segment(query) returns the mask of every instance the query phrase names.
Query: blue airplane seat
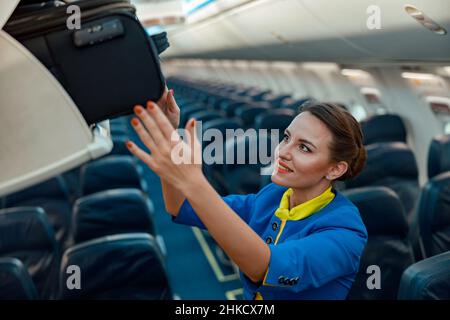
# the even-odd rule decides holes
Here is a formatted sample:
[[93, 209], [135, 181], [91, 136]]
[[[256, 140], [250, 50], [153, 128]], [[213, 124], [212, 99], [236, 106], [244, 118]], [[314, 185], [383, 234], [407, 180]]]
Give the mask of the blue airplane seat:
[[252, 105], [245, 105], [240, 107], [236, 109], [235, 113], [237, 117], [241, 119], [243, 123], [245, 128], [249, 128], [254, 127], [254, 122], [256, 117], [261, 114], [265, 112], [270, 109], [265, 105], [259, 104], [256, 104]]
[[255, 129], [279, 130], [279, 141], [283, 138], [284, 131], [290, 124], [296, 115], [296, 111], [289, 109], [272, 109], [258, 115], [255, 119]]
[[450, 251], [448, 251], [437, 255], [417, 262], [406, 269], [402, 276], [398, 296], [399, 300], [450, 300]]
[[81, 196], [90, 194], [105, 190], [123, 188], [135, 188], [140, 189], [146, 192], [148, 188], [143, 176], [142, 169], [137, 164], [136, 160], [132, 156], [122, 155], [112, 155], [88, 163], [83, 166], [80, 173]]
[[220, 113], [216, 111], [199, 111], [190, 115], [190, 118], [194, 118], [198, 121], [206, 122], [211, 120], [223, 118], [223, 115]]
[[270, 135], [254, 131], [233, 139], [227, 140], [225, 147], [225, 153], [227, 160], [223, 167], [223, 176], [226, 177], [227, 184], [227, 188], [230, 194], [243, 194], [256, 193], [260, 190], [261, 173], [261, 169], [270, 162], [278, 141], [274, 141], [273, 146], [271, 144], [272, 140]]
[[264, 97], [268, 94], [271, 94], [272, 92], [271, 90], [255, 89], [247, 93], [245, 97], [248, 97], [254, 101], [259, 101], [257, 102], [264, 101]]
[[180, 128], [184, 128], [188, 120], [192, 117], [191, 115], [195, 113], [203, 111], [207, 111], [207, 109], [205, 107], [201, 106], [191, 106], [183, 109], [180, 109]]
[[[227, 130], [233, 130], [242, 129], [243, 125], [241, 120], [233, 117], [232, 119], [226, 118], [209, 120], [202, 124], [202, 131], [203, 139], [202, 144], [203, 156], [203, 169], [206, 176], [210, 182], [221, 195], [227, 194], [227, 184], [226, 179], [223, 175], [222, 171], [222, 167], [225, 160], [224, 155], [226, 138], [227, 140]], [[212, 163], [214, 159], [217, 159], [219, 163]], [[216, 135], [219, 135], [218, 140], [216, 141]], [[233, 139], [234, 135], [228, 137]], [[236, 133], [234, 130], [230, 133]]]
[[450, 133], [445, 135], [439, 135], [433, 138], [429, 148], [428, 157], [428, 176], [430, 179], [439, 174], [450, 170]]
[[112, 125], [111, 123], [110, 128], [110, 133], [112, 137], [116, 137], [127, 136], [129, 135], [127, 124], [116, 124]]
[[235, 111], [240, 107], [247, 105], [250, 102], [243, 100], [230, 100], [228, 101], [223, 101], [220, 106], [220, 109], [226, 116], [227, 117], [231, 118], [235, 116]]
[[287, 100], [292, 99], [290, 94], [268, 94], [263, 97], [263, 101], [265, 101], [269, 103], [272, 107], [278, 108], [282, 108], [284, 101], [289, 101]]
[[54, 231], [43, 209], [38, 207], [17, 207], [0, 210], [0, 257], [11, 257], [19, 259], [26, 267], [37, 288], [40, 298], [45, 299], [52, 299], [56, 297], [57, 279], [60, 257], [60, 247], [56, 240]]
[[7, 208], [23, 206], [38, 207], [42, 207], [47, 215], [51, 225], [54, 229], [56, 234], [56, 238], [63, 246], [67, 239], [70, 228], [71, 220], [71, 207], [74, 195], [71, 192], [63, 176], [58, 176], [4, 197], [4, 207]]
[[0, 300], [35, 300], [39, 298], [36, 288], [26, 268], [21, 261], [15, 258], [8, 257], [0, 258]]
[[383, 114], [379, 115], [374, 115], [360, 122], [363, 133], [364, 144], [367, 145], [380, 142], [406, 142], [406, 138], [407, 134], [405, 125], [402, 119], [399, 115], [391, 114]]
[[416, 218], [421, 240], [422, 241], [425, 257], [430, 257], [450, 250], [450, 172], [445, 172], [436, 176], [427, 182], [422, 191], [418, 205]]
[[297, 114], [298, 114], [302, 107], [306, 105], [308, 105], [314, 102], [315, 100], [314, 98], [310, 97], [303, 97], [305, 98], [297, 99], [285, 99], [280, 107], [282, 108], [286, 108], [294, 110], [296, 113]]
[[401, 200], [407, 214], [409, 223], [411, 223], [412, 218], [420, 193], [420, 188], [418, 178], [418, 169], [414, 154], [406, 144], [399, 142], [392, 142], [390, 143], [378, 143], [366, 146], [367, 154], [367, 161], [365, 166], [360, 175], [355, 178], [345, 182], [346, 188], [354, 188], [368, 186], [385, 186], [390, 188], [396, 192]]
[[130, 156], [131, 154], [127, 147], [126, 146], [126, 141], [130, 139], [130, 135], [126, 136], [118, 136], [112, 137], [113, 147], [113, 148], [109, 154], [104, 157], [107, 157], [111, 155], [121, 155]]
[[[346, 196], [356, 205], [368, 232], [368, 240], [360, 261], [359, 271], [347, 298], [351, 300], [390, 300], [396, 299], [401, 277], [404, 270], [414, 262], [413, 249], [408, 237], [409, 229], [403, 207], [396, 193], [387, 187], [366, 187], [341, 192]], [[368, 283], [374, 286], [369, 288]]]
[[122, 233], [139, 232], [151, 234], [155, 236], [155, 227], [153, 219], [154, 209], [153, 202], [141, 190], [135, 189], [116, 189], [99, 192], [81, 198], [74, 204], [73, 213], [73, 224], [72, 235], [73, 243], [77, 244], [81, 242], [104, 236]]
[[[160, 249], [154, 237], [146, 233], [129, 233], [102, 237], [81, 243], [66, 250], [63, 256], [61, 265], [59, 298], [65, 300], [169, 300], [173, 298], [172, 293]], [[82, 289], [78, 290], [68, 288], [67, 283], [73, 288], [77, 288], [78, 283]], [[68, 267], [74, 265], [80, 268], [68, 269], [72, 272], [67, 273]], [[80, 282], [77, 283], [77, 271], [81, 273]]]

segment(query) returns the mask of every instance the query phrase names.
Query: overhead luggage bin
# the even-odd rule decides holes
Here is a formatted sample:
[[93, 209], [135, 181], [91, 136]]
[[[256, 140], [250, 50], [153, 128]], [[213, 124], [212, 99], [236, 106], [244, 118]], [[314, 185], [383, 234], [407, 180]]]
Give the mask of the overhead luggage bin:
[[[110, 152], [113, 145], [109, 135], [109, 122], [100, 123], [91, 130], [79, 110], [70, 97], [60, 84], [38, 60], [23, 46], [3, 31], [0, 31], [0, 169], [0, 196], [6, 195], [50, 178]], [[8, 5], [15, 1], [2, 1], [0, 8], [0, 27], [7, 19], [3, 13], [13, 11], [8, 9]]]
[[16, 7], [19, 2], [19, 0], [4, 0], [0, 2], [0, 30], [4, 25], [7, 21], [9, 17]]

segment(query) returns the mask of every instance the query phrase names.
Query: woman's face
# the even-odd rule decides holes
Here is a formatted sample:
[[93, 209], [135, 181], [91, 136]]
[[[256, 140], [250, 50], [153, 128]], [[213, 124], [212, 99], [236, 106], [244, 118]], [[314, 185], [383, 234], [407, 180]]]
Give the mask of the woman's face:
[[321, 183], [329, 184], [325, 177], [333, 165], [330, 160], [330, 152], [329, 147], [332, 141], [332, 135], [330, 131], [323, 122], [309, 112], [303, 112], [296, 117], [285, 131], [284, 137], [281, 143], [277, 146], [278, 156], [275, 160], [275, 169], [272, 177], [272, 181], [279, 185], [296, 189], [307, 189], [316, 186]]

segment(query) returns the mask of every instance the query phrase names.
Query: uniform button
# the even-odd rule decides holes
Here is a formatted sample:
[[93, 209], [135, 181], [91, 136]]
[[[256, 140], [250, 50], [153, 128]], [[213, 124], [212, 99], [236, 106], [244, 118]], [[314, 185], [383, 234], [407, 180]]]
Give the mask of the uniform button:
[[278, 279], [279, 284], [284, 284], [285, 278], [282, 276], [281, 275]]
[[284, 283], [283, 281], [284, 285], [291, 285], [291, 283], [290, 279], [284, 279]]
[[270, 236], [266, 238], [266, 242], [267, 244], [271, 244], [273, 241], [272, 236], [271, 238]]
[[276, 231], [278, 227], [278, 225], [275, 221], [272, 225], [273, 232], [274, 231]]

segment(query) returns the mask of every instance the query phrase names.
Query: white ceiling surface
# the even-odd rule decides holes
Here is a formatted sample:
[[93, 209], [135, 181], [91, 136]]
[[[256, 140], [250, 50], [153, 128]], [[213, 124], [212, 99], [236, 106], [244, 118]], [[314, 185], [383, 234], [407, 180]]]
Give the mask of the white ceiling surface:
[[338, 2], [333, 0], [264, 0], [246, 1], [242, 0], [243, 5], [236, 8], [193, 23], [168, 28], [170, 48], [163, 56], [168, 58], [178, 57], [235, 59], [254, 59], [304, 61], [371, 62], [371, 61], [450, 62], [450, 34], [437, 35], [425, 28], [407, 14], [404, 9], [405, 4], [413, 5], [450, 32], [450, 0], [413, 0], [406, 2], [399, 0], [378, 0], [376, 4], [380, 7], [381, 29], [369, 30], [366, 24], [369, 15], [366, 11], [368, 7], [374, 4], [373, 0], [347, 0]]

